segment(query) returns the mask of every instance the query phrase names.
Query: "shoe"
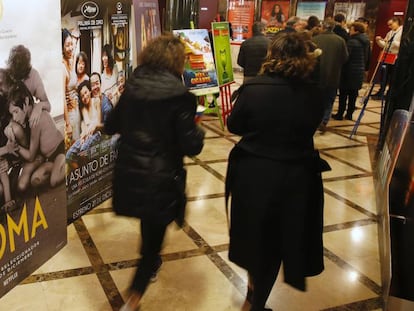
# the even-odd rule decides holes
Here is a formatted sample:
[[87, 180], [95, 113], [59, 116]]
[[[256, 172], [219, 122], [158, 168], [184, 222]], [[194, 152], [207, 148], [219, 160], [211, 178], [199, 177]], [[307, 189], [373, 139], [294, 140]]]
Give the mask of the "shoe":
[[384, 94], [379, 93], [375, 93], [377, 94], [371, 95], [371, 99], [376, 100], [382, 100], [384, 98]]
[[346, 114], [345, 119], [348, 120], [352, 121], [353, 119], [352, 120], [352, 115], [347, 115]]
[[338, 114], [333, 114], [332, 117], [333, 119], [338, 120], [343, 120], [343, 116]]
[[321, 133], [321, 134], [325, 133], [327, 128], [325, 124], [323, 123], [321, 123], [318, 128], [318, 129]]
[[158, 273], [160, 269], [162, 264], [162, 260], [161, 257], [159, 257], [154, 269], [152, 273], [150, 278], [150, 282], [156, 282], [158, 278]]

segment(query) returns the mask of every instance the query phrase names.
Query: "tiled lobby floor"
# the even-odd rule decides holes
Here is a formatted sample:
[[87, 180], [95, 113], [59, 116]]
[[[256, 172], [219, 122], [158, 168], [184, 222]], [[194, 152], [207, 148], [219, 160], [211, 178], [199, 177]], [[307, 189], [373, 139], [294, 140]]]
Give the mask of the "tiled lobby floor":
[[[331, 120], [327, 133], [315, 135], [316, 146], [321, 152], [322, 157], [329, 161], [334, 170], [324, 173], [326, 206], [324, 241], [326, 270], [319, 276], [309, 279], [308, 292], [302, 293], [284, 284], [281, 274], [268, 301], [268, 307], [280, 311], [307, 310], [381, 310], [381, 288], [374, 187], [371, 164], [375, 146], [371, 145], [378, 133], [381, 106], [379, 102], [370, 101], [356, 136], [348, 138], [354, 122]], [[224, 206], [224, 181], [228, 153], [238, 138], [221, 129], [216, 117], [206, 117], [203, 125], [207, 132], [203, 153], [194, 158], [186, 160], [189, 202], [185, 228], [179, 231], [173, 224], [169, 229], [162, 255], [164, 262], [157, 281], [150, 286], [142, 302], [141, 311], [203, 311], [242, 310], [246, 288], [246, 273], [227, 260], [228, 237]], [[68, 245], [22, 283], [0, 299], [0, 310], [15, 311], [19, 310], [46, 311], [58, 310], [93, 311], [118, 310], [127, 296], [127, 289], [139, 257], [138, 250], [139, 246], [138, 221], [114, 216], [110, 202], [106, 202], [68, 227]], [[358, 116], [360, 110], [356, 110], [354, 117]]]

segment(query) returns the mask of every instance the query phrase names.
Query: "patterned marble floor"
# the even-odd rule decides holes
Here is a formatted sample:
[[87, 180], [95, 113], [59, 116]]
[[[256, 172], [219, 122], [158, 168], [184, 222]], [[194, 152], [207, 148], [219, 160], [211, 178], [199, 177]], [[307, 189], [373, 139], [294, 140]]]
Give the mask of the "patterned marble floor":
[[[343, 310], [381, 310], [381, 287], [372, 161], [376, 138], [378, 133], [381, 107], [379, 102], [370, 101], [357, 133], [352, 140], [348, 138], [354, 122], [330, 120], [328, 132], [315, 134], [315, 142], [322, 155], [331, 165], [333, 170], [323, 174], [326, 200], [324, 239], [326, 269], [320, 276], [309, 279], [307, 292], [303, 293], [283, 284], [281, 274], [268, 300], [268, 307], [278, 311], [312, 310], [338, 311]], [[186, 159], [188, 174], [188, 215], [184, 229], [180, 230], [173, 225], [169, 228], [162, 255], [164, 262], [157, 281], [150, 286], [142, 302], [140, 311], [183, 310], [195, 311], [248, 310], [247, 306], [243, 306], [247, 273], [227, 260], [228, 237], [224, 206], [224, 180], [228, 153], [238, 138], [221, 129], [216, 117], [206, 117], [202, 124], [207, 133], [203, 152], [195, 158]], [[140, 241], [138, 220], [113, 216], [110, 202], [106, 202], [68, 227], [68, 243], [66, 247], [0, 300], [0, 310], [15, 311], [19, 310], [46, 311], [58, 310], [93, 311], [118, 310], [127, 296], [127, 289], [139, 257], [138, 250]], [[237, 75], [237, 82], [242, 78]]]

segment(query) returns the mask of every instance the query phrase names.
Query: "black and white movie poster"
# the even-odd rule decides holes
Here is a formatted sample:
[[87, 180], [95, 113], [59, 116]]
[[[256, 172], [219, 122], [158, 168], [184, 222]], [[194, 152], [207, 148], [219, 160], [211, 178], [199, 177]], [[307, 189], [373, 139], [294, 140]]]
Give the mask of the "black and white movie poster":
[[98, 205], [112, 197], [112, 173], [117, 155], [117, 136], [106, 135], [103, 130], [104, 123], [108, 115], [117, 104], [124, 89], [125, 81], [131, 71], [130, 24], [131, 5], [130, 1], [94, 1], [62, 0], [61, 42], [63, 51], [61, 60], [62, 66], [64, 93], [62, 100], [64, 111], [66, 163], [66, 177], [68, 208], [68, 223], [72, 222]]
[[[67, 221], [66, 199], [63, 106], [62, 101], [63, 93], [61, 68], [60, 21], [60, 3], [53, 0], [32, 1], [18, 0], [0, 0], [0, 184], [0, 298], [37, 269], [64, 246], [67, 242], [66, 219]], [[41, 15], [34, 12], [42, 11]]]

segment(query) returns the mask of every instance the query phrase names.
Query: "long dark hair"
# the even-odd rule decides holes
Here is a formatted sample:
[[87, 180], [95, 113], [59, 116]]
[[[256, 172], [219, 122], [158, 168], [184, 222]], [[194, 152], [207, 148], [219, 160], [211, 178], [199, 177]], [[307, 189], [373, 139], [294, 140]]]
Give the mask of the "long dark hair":
[[[282, 17], [283, 15], [281, 6], [279, 4], [275, 4], [272, 9], [271, 15], [272, 17], [276, 17], [276, 21], [280, 23], [283, 23], [283, 19]], [[276, 7], [280, 8], [279, 9], [279, 12], [276, 12]]]

